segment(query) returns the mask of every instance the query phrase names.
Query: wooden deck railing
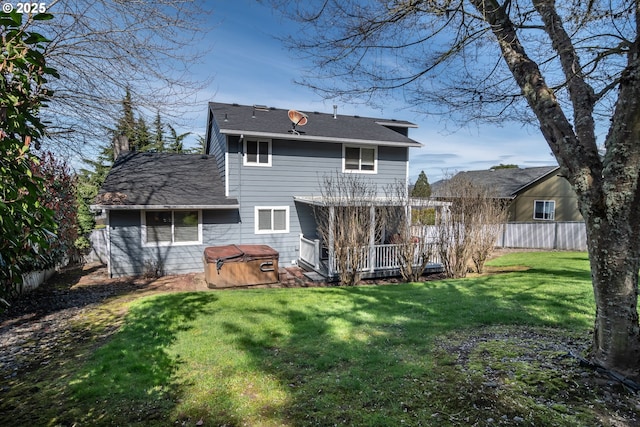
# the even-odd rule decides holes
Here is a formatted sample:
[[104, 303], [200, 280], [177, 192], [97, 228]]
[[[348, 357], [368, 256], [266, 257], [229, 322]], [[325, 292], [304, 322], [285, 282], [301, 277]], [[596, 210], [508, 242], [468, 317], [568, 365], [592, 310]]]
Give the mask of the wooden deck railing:
[[[359, 248], [361, 260], [359, 270], [372, 272], [377, 271], [399, 269], [401, 265], [401, 257], [398, 255], [403, 245], [393, 244], [379, 244], [372, 247], [364, 246]], [[322, 249], [319, 239], [309, 239], [300, 234], [300, 260], [312, 267], [317, 271], [323, 274], [335, 274], [339, 271], [336, 259], [322, 259]], [[433, 249], [429, 248], [427, 252], [431, 252], [429, 263], [439, 263], [438, 257]], [[415, 253], [414, 265], [418, 265], [421, 249], [424, 253], [424, 248], [417, 247]], [[423, 244], [417, 243], [416, 246], [420, 246]]]

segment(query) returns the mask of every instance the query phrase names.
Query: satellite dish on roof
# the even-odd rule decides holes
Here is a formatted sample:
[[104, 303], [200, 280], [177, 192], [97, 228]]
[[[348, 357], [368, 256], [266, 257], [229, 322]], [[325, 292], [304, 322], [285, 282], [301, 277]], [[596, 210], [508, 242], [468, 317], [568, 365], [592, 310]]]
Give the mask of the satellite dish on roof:
[[303, 126], [307, 124], [308, 120], [308, 116], [305, 114], [296, 110], [288, 110], [288, 116], [292, 124], [292, 128], [290, 132], [299, 136], [300, 132], [295, 129], [297, 125]]

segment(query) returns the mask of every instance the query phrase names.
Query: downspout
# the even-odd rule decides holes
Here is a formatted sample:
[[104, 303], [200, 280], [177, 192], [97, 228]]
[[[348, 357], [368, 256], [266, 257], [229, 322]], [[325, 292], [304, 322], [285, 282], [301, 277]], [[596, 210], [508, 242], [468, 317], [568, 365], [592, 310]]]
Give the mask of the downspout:
[[230, 180], [229, 173], [229, 143], [227, 138], [225, 138], [225, 146], [224, 159], [225, 165], [224, 163], [225, 173], [224, 179], [225, 181], [225, 197], [229, 197], [229, 178]]
[[405, 189], [406, 187], [408, 192], [408, 188], [410, 177], [410, 171], [409, 156], [410, 154], [408, 146], [406, 149], [405, 174]]
[[111, 248], [110, 215], [110, 210], [106, 209], [106, 234], [107, 252], [108, 256], [107, 257], [107, 269], [108, 277], [111, 278], [113, 277], [112, 272], [112, 267], [111, 256], [112, 258]]

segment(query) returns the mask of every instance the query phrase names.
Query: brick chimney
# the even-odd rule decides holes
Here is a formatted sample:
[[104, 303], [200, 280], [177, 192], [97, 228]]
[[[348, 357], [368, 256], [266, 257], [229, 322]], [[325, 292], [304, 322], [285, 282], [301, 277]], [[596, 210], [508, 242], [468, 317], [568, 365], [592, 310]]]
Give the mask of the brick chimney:
[[114, 161], [118, 158], [120, 154], [130, 151], [130, 147], [128, 137], [123, 134], [116, 136], [113, 140], [113, 147]]

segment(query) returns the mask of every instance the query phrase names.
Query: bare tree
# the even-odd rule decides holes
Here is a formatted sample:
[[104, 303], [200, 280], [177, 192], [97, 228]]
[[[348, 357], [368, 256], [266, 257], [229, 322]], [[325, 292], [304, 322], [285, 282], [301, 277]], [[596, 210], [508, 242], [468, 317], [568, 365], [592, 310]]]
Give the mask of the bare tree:
[[44, 54], [48, 65], [58, 70], [60, 78], [50, 83], [55, 95], [41, 113], [43, 120], [48, 123], [49, 144], [55, 145], [58, 150], [73, 153], [82, 152], [104, 138], [106, 131], [119, 118], [121, 100], [128, 88], [142, 112], [174, 117], [184, 114], [195, 98], [196, 91], [208, 84], [190, 72], [190, 68], [207, 52], [209, 44], [202, 43], [207, 33], [205, 26], [209, 12], [201, 6], [202, 2], [191, 0], [112, 1], [108, 0], [54, 0], [46, 3], [47, 11], [55, 17], [49, 21], [29, 20], [27, 26], [37, 30], [51, 40]]
[[[592, 358], [595, 363], [634, 376], [640, 375], [640, 329], [637, 306], [640, 259], [640, 90], [640, 9], [638, 1], [605, 0], [558, 2], [551, 0], [511, 0], [373, 1], [327, 0], [322, 2], [296, 3], [297, 7], [282, 10], [293, 11], [302, 24], [291, 43], [301, 52], [307, 52], [314, 65], [310, 76], [304, 76], [304, 81], [329, 97], [340, 95], [372, 102], [381, 100], [377, 93], [400, 94], [413, 106], [436, 113], [447, 113], [453, 122], [519, 120], [537, 122], [564, 175], [578, 195], [579, 207], [586, 224], [596, 310]], [[597, 144], [597, 134], [607, 134], [601, 147]]]
[[453, 202], [447, 215], [439, 218], [436, 229], [436, 238], [439, 255], [446, 275], [453, 278], [461, 278], [467, 275], [472, 256], [476, 222], [475, 217], [475, 202], [477, 202], [477, 193], [472, 183], [466, 179], [454, 176], [448, 179], [437, 195]]
[[449, 277], [464, 277], [473, 265], [477, 273], [482, 273], [486, 261], [495, 248], [495, 244], [508, 215], [508, 205], [498, 198], [496, 192], [486, 186], [475, 183], [462, 175], [456, 175], [446, 179], [437, 192], [438, 198], [447, 200], [451, 203], [447, 211], [447, 215], [440, 216], [437, 220], [436, 233], [439, 253], [446, 273]]
[[469, 228], [471, 243], [471, 258], [474, 268], [477, 273], [483, 273], [485, 263], [494, 251], [497, 240], [508, 218], [508, 209], [509, 205], [502, 199], [498, 197], [496, 192], [484, 185], [480, 185], [468, 182], [471, 195], [472, 206], [466, 205], [469, 210], [469, 214], [465, 216], [470, 223]]
[[338, 173], [331, 175], [325, 175], [322, 179], [320, 186], [322, 205], [314, 207], [318, 233], [326, 246], [332, 251], [334, 258], [329, 260], [334, 263], [341, 282], [345, 285], [355, 285], [360, 281], [362, 270], [367, 267], [366, 263], [369, 258], [368, 249], [372, 236], [380, 235], [384, 221], [381, 215], [383, 211], [375, 208], [377, 188], [373, 183], [356, 174], [343, 174]]
[[471, 257], [476, 273], [483, 273], [486, 262], [494, 251], [497, 240], [501, 233], [508, 218], [508, 205], [502, 200], [497, 198], [493, 192], [485, 187], [479, 190], [485, 194], [481, 196], [481, 203], [477, 211], [479, 215], [475, 218], [478, 222], [478, 226], [474, 228], [475, 234], [473, 238], [474, 242]]
[[409, 198], [406, 182], [397, 182], [386, 189], [389, 205], [386, 209], [386, 221], [385, 228], [390, 237], [389, 241], [395, 245], [394, 252], [398, 261], [401, 277], [406, 281], [418, 281], [423, 274], [428, 264], [434, 260], [436, 246], [433, 234], [433, 227], [428, 220], [431, 216], [422, 214], [426, 210], [434, 210], [432, 201], [428, 198]]

